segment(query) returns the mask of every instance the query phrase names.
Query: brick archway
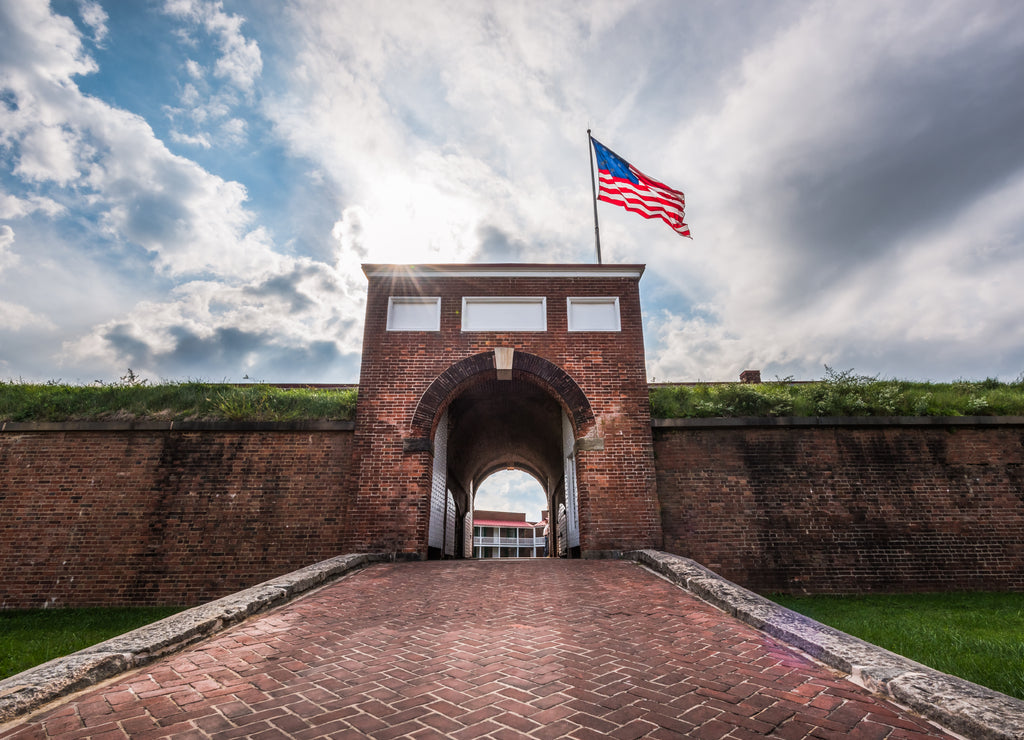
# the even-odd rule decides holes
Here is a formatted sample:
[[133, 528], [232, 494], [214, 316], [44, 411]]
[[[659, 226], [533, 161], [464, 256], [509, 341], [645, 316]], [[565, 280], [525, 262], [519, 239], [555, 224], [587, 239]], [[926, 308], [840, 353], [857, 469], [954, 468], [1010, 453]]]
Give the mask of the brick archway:
[[[414, 407], [410, 427], [411, 437], [403, 444], [406, 452], [430, 451], [431, 470], [427, 543], [427, 558], [452, 556], [447, 543], [454, 537], [448, 510], [471, 511], [478, 486], [498, 468], [518, 468], [530, 471], [542, 487], [547, 502], [544, 508], [550, 511], [556, 498], [566, 501], [569, 511], [570, 549], [578, 556], [580, 543], [579, 491], [577, 467], [577, 444], [596, 427], [595, 415], [583, 390], [567, 372], [545, 358], [525, 352], [515, 352], [501, 371], [495, 362], [503, 353], [493, 351], [477, 353], [454, 363], [430, 383]], [[455, 491], [455, 504], [446, 501]]]
[[[470, 385], [482, 379], [493, 377], [496, 370], [493, 351], [475, 354], [455, 363], [437, 377], [423, 393], [413, 414], [412, 423], [412, 436], [419, 444], [411, 445], [418, 448], [424, 443], [429, 444], [438, 415], [452, 400]], [[577, 434], [582, 436], [594, 421], [594, 415], [588, 399], [577, 383], [563, 370], [553, 363], [539, 356], [516, 350], [513, 356], [512, 368], [513, 376], [519, 375], [547, 389], [560, 403], [573, 423]]]

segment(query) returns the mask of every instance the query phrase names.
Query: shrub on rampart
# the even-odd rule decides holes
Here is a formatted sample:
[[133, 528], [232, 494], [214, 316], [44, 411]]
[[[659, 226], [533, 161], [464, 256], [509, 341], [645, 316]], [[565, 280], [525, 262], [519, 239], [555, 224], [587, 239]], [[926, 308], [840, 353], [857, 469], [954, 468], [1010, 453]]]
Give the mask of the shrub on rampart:
[[[1024, 416], [1024, 376], [1009, 384], [991, 378], [981, 381], [960, 380], [950, 383], [931, 383], [881, 379], [827, 368], [822, 381], [796, 382], [789, 378], [759, 384], [731, 383], [661, 384], [650, 388], [651, 415], [656, 418], [911, 416]], [[151, 385], [130, 372], [117, 383], [85, 386], [56, 383], [30, 384], [0, 381], [0, 421], [117, 421], [141, 419], [170, 420], [286, 421], [305, 420], [353, 421], [358, 390], [354, 387], [284, 387], [266, 384], [239, 385], [222, 383], [189, 382]]]
[[788, 379], [758, 384], [730, 383], [702, 383], [687, 385], [661, 385], [650, 388], [651, 413], [654, 418], [770, 417], [927, 416], [1024, 415], [1024, 376], [1013, 383], [1001, 383], [997, 380], [971, 381], [962, 380], [943, 384], [878, 379], [848, 371], [836, 371], [828, 367], [822, 381], [798, 383]]
[[286, 388], [263, 384], [239, 385], [192, 382], [155, 385], [137, 381], [93, 386], [78, 386], [55, 383], [42, 384], [0, 383], [0, 421], [116, 421], [148, 419], [174, 421], [279, 421], [312, 420], [349, 421], [354, 419], [357, 390], [351, 387], [328, 388], [304, 387]]

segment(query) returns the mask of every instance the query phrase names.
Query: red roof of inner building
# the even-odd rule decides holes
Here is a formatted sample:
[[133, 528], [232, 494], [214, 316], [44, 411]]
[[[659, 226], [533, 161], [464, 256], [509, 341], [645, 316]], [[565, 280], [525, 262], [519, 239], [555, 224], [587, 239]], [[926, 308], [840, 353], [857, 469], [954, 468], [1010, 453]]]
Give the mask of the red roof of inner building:
[[543, 523], [531, 523], [520, 520], [521, 521], [498, 520], [474, 519], [473, 526], [487, 526], [494, 527], [515, 528], [519, 529], [526, 528], [532, 529], [543, 525]]

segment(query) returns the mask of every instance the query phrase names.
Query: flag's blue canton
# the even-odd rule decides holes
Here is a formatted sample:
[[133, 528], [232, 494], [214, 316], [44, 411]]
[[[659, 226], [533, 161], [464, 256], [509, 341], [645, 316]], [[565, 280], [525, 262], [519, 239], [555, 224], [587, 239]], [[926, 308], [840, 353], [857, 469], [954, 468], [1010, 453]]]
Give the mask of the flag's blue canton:
[[598, 165], [598, 169], [602, 171], [607, 171], [614, 177], [628, 180], [635, 184], [639, 184], [639, 180], [632, 172], [627, 162], [623, 160], [595, 139], [592, 139], [595, 149]]

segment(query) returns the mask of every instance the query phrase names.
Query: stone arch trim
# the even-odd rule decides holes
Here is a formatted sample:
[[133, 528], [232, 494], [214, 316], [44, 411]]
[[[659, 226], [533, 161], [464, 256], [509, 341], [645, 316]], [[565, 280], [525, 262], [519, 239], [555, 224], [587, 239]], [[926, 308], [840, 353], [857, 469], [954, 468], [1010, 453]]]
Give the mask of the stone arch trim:
[[[409, 451], [428, 449], [434, 421], [439, 413], [458, 393], [464, 386], [483, 373], [496, 371], [493, 351], [475, 354], [455, 363], [437, 377], [423, 393], [413, 414], [411, 439], [406, 440], [405, 449]], [[541, 357], [516, 350], [513, 356], [512, 370], [545, 387], [558, 398], [573, 422], [575, 428], [580, 431], [595, 419], [588, 398], [572, 377], [555, 364]]]

